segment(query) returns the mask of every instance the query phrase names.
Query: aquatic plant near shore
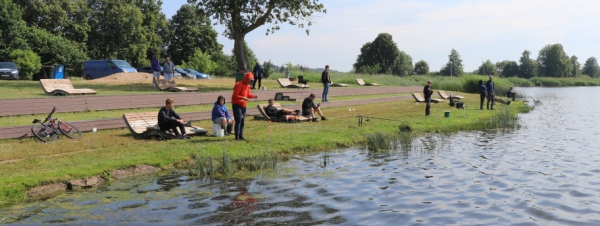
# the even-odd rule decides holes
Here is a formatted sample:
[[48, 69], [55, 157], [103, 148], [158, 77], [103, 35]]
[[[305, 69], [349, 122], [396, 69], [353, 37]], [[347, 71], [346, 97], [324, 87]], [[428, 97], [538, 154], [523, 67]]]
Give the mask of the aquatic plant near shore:
[[258, 153], [250, 154], [246, 156], [241, 155], [235, 156], [231, 156], [228, 151], [223, 151], [220, 158], [214, 158], [210, 155], [201, 157], [198, 153], [193, 156], [194, 162], [187, 165], [190, 175], [195, 176], [215, 176], [219, 175], [226, 176], [230, 176], [240, 171], [252, 172], [262, 170], [270, 170], [275, 169], [279, 160], [276, 154], [268, 153], [265, 151]]
[[520, 126], [518, 118], [518, 114], [510, 111], [508, 108], [500, 108], [491, 118], [484, 122], [487, 129], [516, 129], [520, 128]]

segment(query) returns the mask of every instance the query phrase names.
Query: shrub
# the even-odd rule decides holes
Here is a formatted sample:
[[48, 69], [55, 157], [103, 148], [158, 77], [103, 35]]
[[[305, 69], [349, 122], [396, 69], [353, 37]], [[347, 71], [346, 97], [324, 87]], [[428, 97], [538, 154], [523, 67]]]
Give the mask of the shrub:
[[40, 57], [31, 50], [22, 50], [18, 49], [13, 51], [9, 54], [9, 58], [20, 68], [20, 79], [26, 80], [30, 80], [35, 73], [39, 72], [42, 66]]
[[264, 74], [263, 76], [264, 78], [268, 78], [273, 72], [274, 65], [270, 60], [263, 63]]
[[210, 74], [211, 74], [216, 66], [216, 65], [210, 58], [207, 54], [203, 53], [200, 49], [196, 49], [193, 55], [189, 57], [187, 62], [182, 62], [182, 67], [186, 68], [190, 68], [196, 70], [201, 73]]

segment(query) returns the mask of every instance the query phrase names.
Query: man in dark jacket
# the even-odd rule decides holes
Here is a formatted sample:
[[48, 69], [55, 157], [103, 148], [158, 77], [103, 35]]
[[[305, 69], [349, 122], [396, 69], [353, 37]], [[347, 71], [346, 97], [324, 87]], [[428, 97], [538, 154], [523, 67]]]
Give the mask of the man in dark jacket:
[[428, 116], [430, 115], [430, 109], [431, 97], [433, 92], [432, 87], [432, 83], [431, 81], [427, 81], [427, 85], [425, 87], [424, 85], [423, 93], [425, 100], [426, 104], [426, 108], [425, 115]]
[[330, 77], [328, 73], [329, 69], [329, 65], [327, 65], [326, 64], [325, 69], [322, 73], [322, 78], [321, 78], [324, 88], [322, 96], [322, 102], [329, 102], [328, 99], [328, 94], [329, 88], [332, 83]]
[[484, 84], [483, 80], [479, 80], [479, 84], [480, 102], [480, 110], [484, 110], [483, 108], [483, 104], [485, 99], [487, 95], [487, 89], [485, 85]]
[[269, 117], [273, 117], [277, 118], [286, 115], [297, 115], [297, 112], [295, 111], [294, 110], [281, 108], [281, 109], [274, 106], [274, 102], [273, 98], [268, 100], [268, 104], [265, 108], [265, 112]]
[[[494, 110], [495, 98], [495, 85], [493, 81], [493, 75], [492, 77], [490, 74], [489, 79], [486, 83], [487, 95], [487, 109], [490, 110]], [[490, 105], [491, 102], [491, 107]]]
[[254, 82], [252, 86], [252, 89], [254, 89], [256, 88], [256, 84], [257, 82], [260, 90], [261, 87], [261, 81], [264, 74], [264, 68], [258, 63], [260, 62], [256, 62], [256, 64], [253, 70], [254, 76]]
[[[161, 108], [158, 115], [158, 124], [160, 129], [165, 131], [171, 129], [176, 135], [176, 139], [191, 139], [186, 133], [183, 119], [172, 109], [174, 106], [174, 101], [170, 98], [166, 100], [166, 106]], [[181, 135], [177, 129], [178, 127], [181, 132]]]
[[302, 104], [302, 115], [307, 116], [314, 122], [318, 122], [318, 120], [315, 116], [315, 110], [321, 116], [321, 120], [327, 120], [323, 115], [320, 108], [320, 104], [315, 105], [313, 101], [315, 99], [315, 95], [314, 94], [310, 94], [308, 98], [305, 98]]

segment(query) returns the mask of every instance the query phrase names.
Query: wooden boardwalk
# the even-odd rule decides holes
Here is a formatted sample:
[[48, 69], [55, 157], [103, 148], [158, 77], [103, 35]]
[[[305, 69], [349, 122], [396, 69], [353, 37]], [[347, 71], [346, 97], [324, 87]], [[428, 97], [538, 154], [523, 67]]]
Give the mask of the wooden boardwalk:
[[[114, 119], [91, 120], [71, 122], [83, 132], [92, 131], [93, 128], [102, 129], [112, 129], [125, 128], [126, 126], [122, 118], [112, 118]], [[366, 99], [357, 100], [337, 101], [322, 104], [322, 108], [349, 106], [364, 104], [413, 99], [411, 96], [397, 96], [393, 97]], [[28, 137], [32, 136], [30, 129], [31, 129], [31, 125], [25, 125], [27, 126], [4, 127], [0, 127], [0, 139], [7, 139]], [[182, 113], [179, 115], [187, 121], [211, 120], [211, 111], [204, 111], [202, 112]], [[258, 109], [256, 107], [257, 102], [249, 102], [247, 108], [247, 114], [252, 115], [259, 115]], [[301, 101], [299, 104], [283, 106], [283, 107], [294, 109], [301, 109]], [[297, 97], [304, 97], [311, 91], [307, 91], [301, 94], [293, 94], [296, 95], [300, 95]], [[350, 94], [348, 90], [344, 90], [346, 94], [344, 95], [360, 95], [365, 94]], [[203, 125], [198, 125], [197, 123], [193, 125], [204, 127], [209, 127], [211, 124]], [[164, 105], [164, 99], [160, 99], [161, 105], [156, 106], [156, 107]], [[267, 99], [266, 97], [261, 99]]]
[[[53, 107], [58, 107], [56, 113], [110, 110], [126, 109], [149, 108], [164, 106], [165, 99], [170, 98], [174, 99], [177, 105], [182, 106], [188, 105], [213, 104], [219, 95], [223, 95], [229, 102], [232, 92], [230, 91], [222, 91], [218, 92], [180, 93], [165, 92], [164, 94], [132, 95], [98, 96], [77, 96], [37, 98], [25, 99], [14, 99], [0, 100], [0, 117], [7, 116], [11, 116], [41, 114], [46, 114], [50, 112]], [[352, 88], [330, 88], [329, 96], [333, 97], [338, 96], [363, 95], [401, 93], [421, 92], [422, 87], [354, 87]], [[284, 90], [273, 90], [265, 91], [253, 90], [252, 93], [258, 95], [261, 102], [275, 97], [275, 93], [284, 91], [284, 95], [301, 100], [313, 92], [320, 99], [322, 89], [308, 89], [304, 90], [290, 89]]]

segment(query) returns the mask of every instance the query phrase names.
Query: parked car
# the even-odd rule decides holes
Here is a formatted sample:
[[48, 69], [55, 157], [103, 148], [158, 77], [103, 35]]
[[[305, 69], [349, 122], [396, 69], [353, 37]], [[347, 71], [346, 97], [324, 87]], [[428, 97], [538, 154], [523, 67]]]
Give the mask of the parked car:
[[203, 79], [211, 79], [210, 76], [211, 75], [204, 74], [199, 72], [192, 69], [186, 68], [188, 69], [183, 69], [186, 71], [194, 75], [198, 78]]
[[13, 62], [0, 62], [0, 79], [6, 79], [19, 80], [19, 70], [15, 63]]
[[178, 67], [176, 67], [175, 70], [177, 72], [183, 77], [189, 78], [192, 79], [196, 79], [196, 76], [193, 74]]
[[83, 77], [88, 80], [95, 79], [108, 76], [114, 74], [123, 72], [130, 73], [128, 72], [134, 73], [138, 71], [130, 65], [127, 61], [121, 60], [89, 60], [84, 62], [84, 66]]

